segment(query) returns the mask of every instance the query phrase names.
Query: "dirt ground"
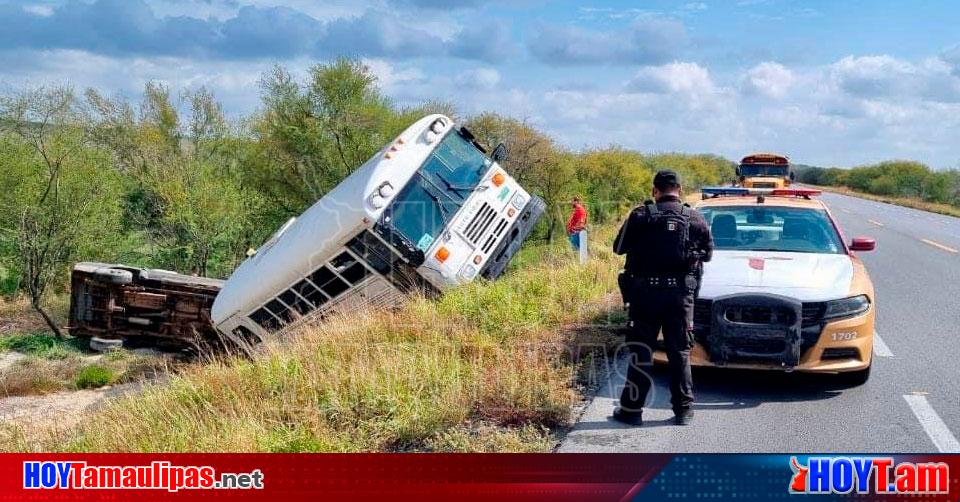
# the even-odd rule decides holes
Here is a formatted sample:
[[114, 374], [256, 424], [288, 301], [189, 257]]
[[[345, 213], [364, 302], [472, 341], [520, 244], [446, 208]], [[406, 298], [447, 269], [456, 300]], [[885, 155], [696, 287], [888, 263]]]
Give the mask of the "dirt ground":
[[0, 298], [0, 336], [16, 333], [23, 333], [47, 330], [47, 326], [40, 317], [29, 307], [29, 303], [24, 299], [20, 299], [12, 300]]

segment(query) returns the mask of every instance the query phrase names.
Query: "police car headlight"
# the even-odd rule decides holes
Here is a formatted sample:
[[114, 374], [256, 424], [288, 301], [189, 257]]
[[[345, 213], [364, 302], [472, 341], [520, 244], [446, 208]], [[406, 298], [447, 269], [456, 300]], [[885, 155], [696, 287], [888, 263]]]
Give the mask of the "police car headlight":
[[870, 301], [866, 295], [861, 295], [852, 297], [826, 302], [826, 308], [824, 314], [824, 319], [834, 319], [844, 317], [852, 317], [864, 313], [869, 309]]
[[475, 277], [477, 273], [476, 267], [470, 264], [465, 264], [460, 270], [458, 274], [466, 279], [471, 279]]
[[514, 196], [511, 201], [512, 206], [519, 210], [525, 206], [527, 202], [527, 198], [523, 194], [518, 192]]

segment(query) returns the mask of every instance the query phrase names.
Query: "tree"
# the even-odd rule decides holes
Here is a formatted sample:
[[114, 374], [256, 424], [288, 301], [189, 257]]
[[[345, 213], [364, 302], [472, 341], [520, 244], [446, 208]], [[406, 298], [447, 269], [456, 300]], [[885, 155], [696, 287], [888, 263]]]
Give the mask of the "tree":
[[480, 143], [490, 149], [494, 148], [500, 143], [504, 143], [508, 153], [507, 159], [503, 162], [503, 166], [521, 185], [525, 185], [530, 177], [536, 177], [538, 171], [542, 171], [554, 162], [557, 151], [552, 139], [528, 125], [526, 121], [522, 121], [492, 113], [483, 113], [468, 120], [465, 125], [477, 138]]
[[147, 84], [138, 116], [124, 101], [104, 99], [92, 90], [87, 92], [88, 111], [96, 125], [93, 136], [106, 148], [112, 151], [117, 165], [129, 176], [125, 199], [125, 220], [130, 231], [145, 233], [154, 245], [146, 259], [166, 268], [202, 275], [227, 275], [255, 237], [264, 232], [250, 224], [252, 211], [259, 206], [260, 196], [243, 185], [241, 160], [249, 142], [231, 128], [213, 94], [204, 88], [180, 94], [190, 112], [181, 118], [167, 88], [156, 84]]
[[642, 154], [617, 147], [612, 147], [605, 149], [590, 150], [579, 155], [577, 173], [586, 191], [585, 195], [592, 210], [593, 219], [600, 224], [612, 218], [619, 218], [626, 207], [637, 204], [649, 195], [652, 182], [652, 171], [644, 164]]
[[310, 71], [310, 80], [304, 84], [297, 83], [283, 67], [277, 66], [262, 78], [261, 85], [264, 110], [251, 122], [256, 144], [244, 161], [250, 183], [263, 193], [273, 207], [277, 224], [292, 215], [298, 214], [329, 191], [409, 124], [397, 121], [397, 113], [375, 85], [376, 79], [360, 61], [342, 58], [328, 64], [315, 65]]
[[70, 263], [79, 257], [94, 259], [105, 254], [118, 229], [121, 214], [119, 206], [119, 181], [109, 166], [109, 157], [87, 143], [87, 125], [79, 112], [73, 92], [68, 87], [30, 89], [0, 101], [0, 116], [9, 129], [0, 146], [0, 186], [6, 187], [0, 195], [0, 239], [14, 249], [30, 304], [43, 318], [54, 334], [62, 338], [62, 331], [45, 306], [46, 294], [61, 276]]

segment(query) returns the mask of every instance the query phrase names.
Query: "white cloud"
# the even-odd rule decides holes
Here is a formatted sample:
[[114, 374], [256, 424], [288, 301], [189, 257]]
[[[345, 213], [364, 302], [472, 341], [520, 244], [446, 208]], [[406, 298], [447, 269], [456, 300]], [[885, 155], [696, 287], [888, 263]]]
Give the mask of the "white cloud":
[[848, 56], [831, 65], [829, 69], [830, 77], [839, 88], [852, 95], [865, 97], [886, 96], [900, 92], [910, 87], [918, 73], [915, 66], [887, 55], [865, 56], [858, 57]]
[[38, 4], [32, 4], [23, 6], [23, 10], [28, 13], [39, 16], [45, 17], [49, 16], [53, 14], [53, 7], [48, 5]]
[[364, 59], [363, 63], [376, 78], [379, 86], [384, 92], [389, 93], [394, 92], [397, 87], [405, 85], [418, 84], [426, 81], [426, 76], [422, 70], [417, 67], [411, 66], [400, 66], [383, 59]]
[[495, 88], [499, 83], [501, 79], [500, 73], [496, 70], [491, 68], [477, 68], [465, 71], [458, 75], [455, 79], [457, 85], [465, 88], [491, 90]]
[[607, 64], [614, 65], [637, 64], [659, 64], [674, 58], [687, 41], [686, 30], [683, 24], [675, 20], [653, 16], [644, 16], [635, 20], [627, 29], [602, 31], [585, 29], [577, 26], [564, 24], [541, 24], [532, 30], [532, 34], [527, 40], [527, 46], [533, 56], [541, 62], [554, 65], [586, 65]]
[[779, 63], [771, 62], [763, 62], [748, 70], [743, 81], [743, 90], [748, 93], [754, 93], [773, 98], [780, 99], [787, 95], [796, 80], [792, 71]]
[[628, 84], [628, 88], [635, 91], [664, 94], [669, 93], [681, 93], [691, 95], [704, 96], [717, 93], [718, 89], [710, 75], [708, 70], [696, 63], [686, 62], [674, 62], [660, 66], [651, 66], [642, 68]]

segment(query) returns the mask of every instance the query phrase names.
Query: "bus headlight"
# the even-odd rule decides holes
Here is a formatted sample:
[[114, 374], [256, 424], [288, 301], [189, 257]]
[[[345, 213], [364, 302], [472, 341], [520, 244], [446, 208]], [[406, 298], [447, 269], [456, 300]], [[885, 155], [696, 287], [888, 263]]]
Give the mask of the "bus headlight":
[[519, 210], [523, 208], [527, 204], [527, 199], [522, 193], [518, 192], [514, 196], [511, 201], [512, 206]]
[[477, 272], [477, 268], [470, 263], [466, 264], [460, 269], [459, 274], [462, 277], [466, 279], [472, 279], [476, 276]]
[[385, 182], [378, 188], [378, 193], [381, 197], [385, 199], [391, 197], [395, 192], [394, 187], [389, 182]]
[[855, 316], [867, 311], [869, 309], [870, 301], [866, 295], [859, 295], [857, 296], [826, 302], [826, 308], [824, 312], [824, 319], [832, 319]]

